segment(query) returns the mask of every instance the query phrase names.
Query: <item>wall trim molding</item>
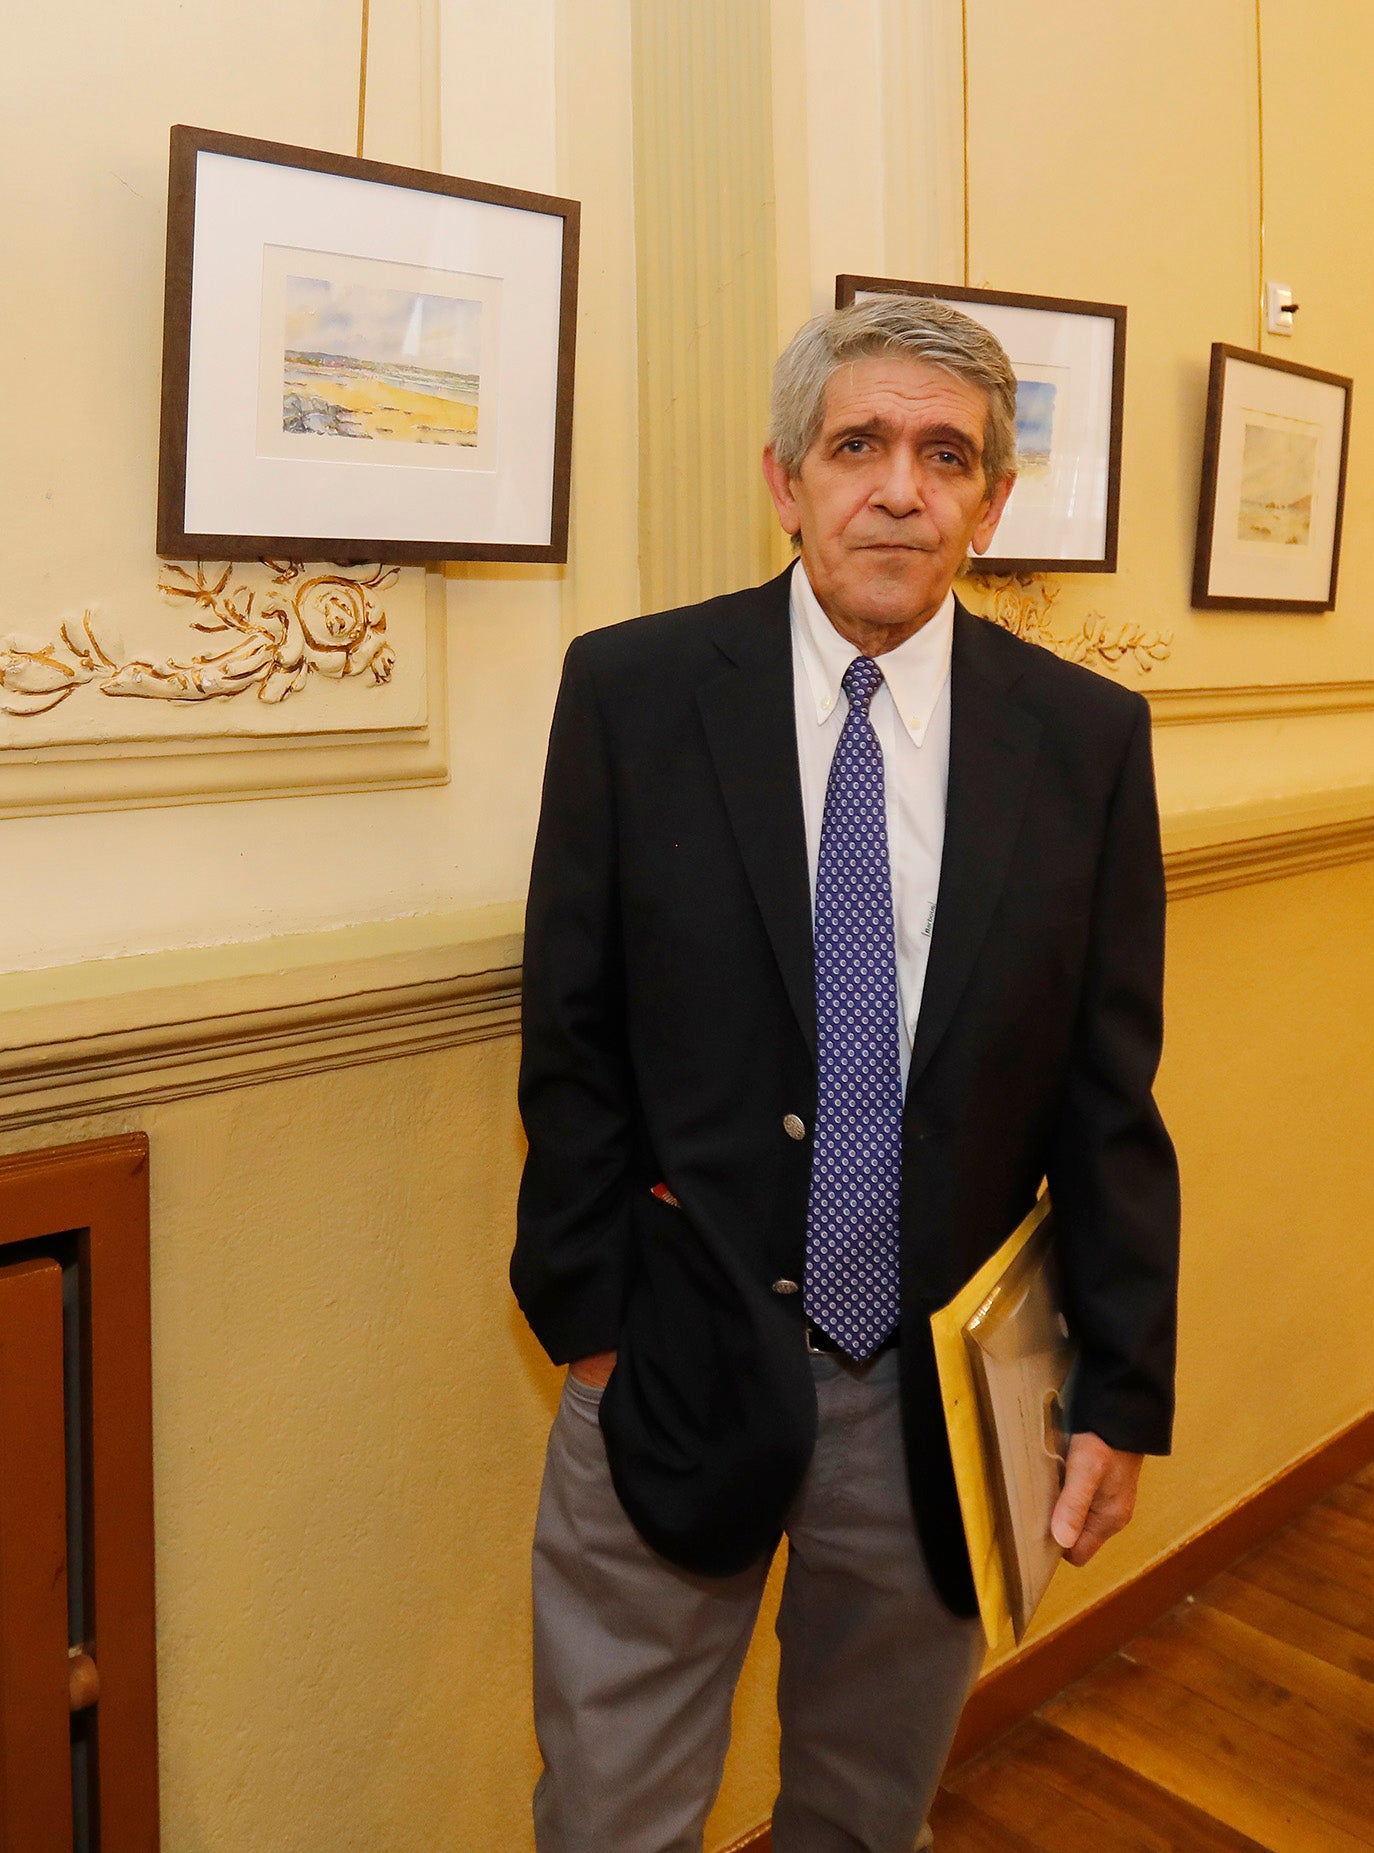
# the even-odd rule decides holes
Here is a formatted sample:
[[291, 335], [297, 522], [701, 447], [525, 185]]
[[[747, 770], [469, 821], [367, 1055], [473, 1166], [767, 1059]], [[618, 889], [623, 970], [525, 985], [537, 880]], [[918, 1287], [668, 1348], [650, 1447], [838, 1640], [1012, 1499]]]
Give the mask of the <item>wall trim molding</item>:
[[6, 975], [0, 979], [0, 1133], [262, 1083], [516, 1034], [519, 1026], [520, 908], [499, 906], [457, 915], [374, 923], [320, 933]]
[[1313, 795], [1299, 802], [1284, 799], [1182, 814], [1164, 820], [1164, 856], [1169, 898], [1176, 900], [1355, 862], [1374, 856], [1374, 785]]
[[518, 965], [287, 1005], [126, 1029], [10, 1053], [0, 1059], [0, 1130], [9, 1131], [104, 1111], [136, 1109], [172, 1100], [435, 1051], [463, 1043], [516, 1034], [519, 1025], [520, 975]]
[[1374, 710], [1374, 680], [1355, 679], [1330, 682], [1241, 685], [1218, 687], [1139, 688], [1149, 701], [1155, 725], [1196, 724], [1235, 720], [1256, 720], [1358, 712]]
[[[231, 975], [220, 950], [160, 956], [182, 973], [179, 984], [149, 989], [134, 978], [102, 1000], [56, 1001], [61, 973], [11, 974], [0, 986], [0, 1132], [103, 1112], [132, 1110], [158, 1102], [410, 1055], [519, 1032], [519, 908], [496, 937], [472, 938], [463, 921], [399, 922], [306, 938], [318, 963], [283, 971], [281, 951], [292, 941], [268, 941], [230, 949], [239, 969]], [[1322, 796], [1303, 805], [1238, 807], [1174, 819], [1165, 828], [1165, 859], [1170, 899], [1176, 900], [1374, 858], [1374, 788]], [[143, 960], [101, 962], [113, 984], [124, 967], [158, 963], [151, 954]], [[5, 1011], [6, 993], [25, 999], [25, 1008]], [[27, 1002], [26, 988], [46, 1001]], [[355, 956], [361, 939], [369, 956]]]
[[300, 799], [350, 791], [399, 791], [448, 784], [448, 750], [441, 728], [382, 734], [340, 734], [332, 739], [243, 739], [191, 750], [158, 741], [122, 741], [114, 747], [37, 747], [5, 751], [6, 801], [0, 805], [0, 817], [47, 817], [94, 810], [146, 810], [167, 804], [226, 804], [238, 799]]
[[[0, 1132], [59, 1122], [97, 1112], [128, 1111], [170, 1100], [518, 1034], [520, 998], [521, 908], [515, 904], [466, 915], [388, 922], [321, 933], [0, 977]], [[1165, 861], [1169, 896], [1174, 901], [1374, 858], [1373, 786], [1281, 803], [1255, 804], [1181, 815], [1165, 822]]]
[[3, 763], [6, 796], [0, 819], [231, 801], [418, 788], [448, 783], [446, 736], [438, 729], [402, 731], [380, 736], [346, 735], [277, 741], [237, 740], [191, 750], [158, 742], [116, 743], [114, 747], [6, 749]]
[[[1117, 1590], [983, 1676], [969, 1698], [949, 1759], [950, 1768], [966, 1761], [1115, 1651], [1374, 1457], [1374, 1412], [1369, 1412], [1296, 1461]], [[769, 1853], [772, 1835], [765, 1824], [731, 1842], [721, 1853]]]

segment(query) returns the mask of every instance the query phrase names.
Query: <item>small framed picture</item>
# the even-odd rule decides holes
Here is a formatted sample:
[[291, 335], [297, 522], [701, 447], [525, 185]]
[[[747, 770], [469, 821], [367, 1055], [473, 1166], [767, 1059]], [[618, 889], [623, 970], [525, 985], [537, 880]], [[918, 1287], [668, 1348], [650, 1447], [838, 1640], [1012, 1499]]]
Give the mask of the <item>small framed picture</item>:
[[1217, 342], [1212, 347], [1192, 596], [1193, 607], [1303, 612], [1329, 611], [1335, 602], [1346, 476], [1352, 390], [1351, 379]]
[[167, 557], [320, 559], [344, 563], [467, 559], [555, 561], [566, 560], [579, 222], [578, 203], [441, 175], [177, 125], [171, 139], [157, 546]]
[[1017, 376], [1017, 433], [1020, 473], [988, 552], [979, 558], [979, 571], [996, 573], [1063, 572], [1107, 573], [1116, 571], [1124, 378], [1126, 309], [1120, 305], [950, 286], [927, 282], [841, 275], [835, 280], [837, 308], [880, 294], [920, 295], [946, 301], [989, 329], [1004, 346]]

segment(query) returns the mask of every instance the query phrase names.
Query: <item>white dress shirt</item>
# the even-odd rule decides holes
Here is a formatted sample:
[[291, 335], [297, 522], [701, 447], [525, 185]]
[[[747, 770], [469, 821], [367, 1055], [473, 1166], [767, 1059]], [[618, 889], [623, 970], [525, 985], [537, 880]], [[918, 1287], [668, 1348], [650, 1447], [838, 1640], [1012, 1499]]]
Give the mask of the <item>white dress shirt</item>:
[[[899, 1046], [903, 1089], [906, 1082], [924, 985], [939, 884], [945, 825], [950, 739], [950, 688], [954, 603], [952, 591], [934, 615], [909, 639], [877, 659], [885, 680], [872, 699], [869, 714], [883, 754], [887, 831], [892, 884], [899, 1010]], [[836, 630], [822, 610], [799, 560], [790, 579], [790, 611], [797, 741], [813, 910], [826, 790], [831, 761], [849, 708], [841, 680], [859, 652]]]

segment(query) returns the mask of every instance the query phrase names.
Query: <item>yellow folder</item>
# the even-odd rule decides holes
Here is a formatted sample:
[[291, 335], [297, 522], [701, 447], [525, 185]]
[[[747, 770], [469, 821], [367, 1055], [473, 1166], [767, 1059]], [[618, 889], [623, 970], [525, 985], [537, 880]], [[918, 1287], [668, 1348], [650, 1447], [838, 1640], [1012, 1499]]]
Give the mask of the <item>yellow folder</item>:
[[[997, 1648], [1010, 1634], [1020, 1641], [1059, 1555], [1048, 1534], [1048, 1511], [1056, 1493], [1062, 1436], [1041, 1443], [1040, 1425], [1058, 1405], [1073, 1358], [1058, 1301], [1049, 1229], [1050, 1201], [1043, 1194], [1025, 1220], [949, 1304], [932, 1315], [931, 1325], [956, 1482], [982, 1622], [989, 1648]], [[1058, 1329], [1046, 1337], [1048, 1318]]]

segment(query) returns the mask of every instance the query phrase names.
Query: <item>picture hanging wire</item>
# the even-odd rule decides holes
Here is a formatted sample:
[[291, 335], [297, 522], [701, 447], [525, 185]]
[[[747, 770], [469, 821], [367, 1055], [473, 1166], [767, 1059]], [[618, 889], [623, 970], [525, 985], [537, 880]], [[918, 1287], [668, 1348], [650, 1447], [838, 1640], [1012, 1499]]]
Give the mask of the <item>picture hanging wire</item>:
[[1256, 299], [1257, 333], [1256, 347], [1259, 352], [1264, 350], [1266, 257], [1265, 240], [1265, 157], [1262, 34], [1262, 0], [1255, 0], [1255, 49], [1258, 195], [1258, 278]]
[[961, 0], [962, 113], [963, 135], [963, 284], [964, 288], [970, 287], [970, 137], [969, 112], [968, 4], [968, 0]]
[[[1256, 296], [1257, 349], [1263, 352], [1265, 325], [1264, 293], [1266, 254], [1265, 234], [1266, 229], [1263, 46], [1262, 33], [1262, 0], [1254, 0], [1258, 195], [1258, 280]], [[970, 153], [968, 0], [961, 0], [962, 115], [963, 127], [963, 286], [970, 286]]]
[[361, 0], [361, 21], [356, 154], [359, 159], [363, 158], [365, 132], [370, 0]]

